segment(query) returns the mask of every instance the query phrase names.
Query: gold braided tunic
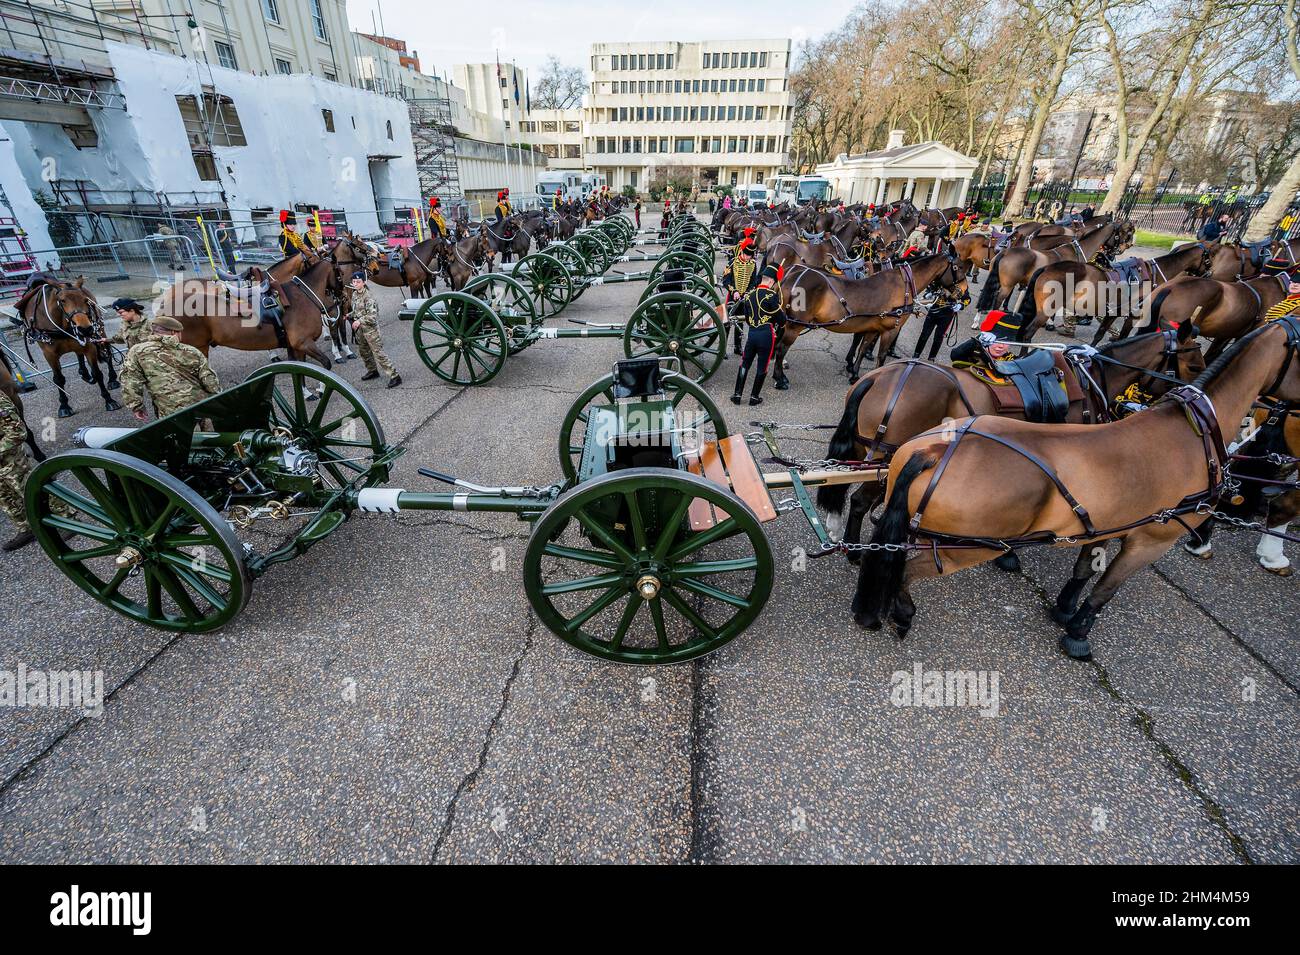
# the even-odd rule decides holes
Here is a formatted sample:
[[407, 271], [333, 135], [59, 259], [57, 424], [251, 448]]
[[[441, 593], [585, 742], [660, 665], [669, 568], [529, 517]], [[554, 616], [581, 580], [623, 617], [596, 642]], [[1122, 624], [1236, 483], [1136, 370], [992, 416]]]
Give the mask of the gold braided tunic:
[[1267, 310], [1264, 317], [1264, 321], [1273, 321], [1288, 315], [1300, 312], [1300, 295], [1295, 296], [1290, 296], [1277, 303]]

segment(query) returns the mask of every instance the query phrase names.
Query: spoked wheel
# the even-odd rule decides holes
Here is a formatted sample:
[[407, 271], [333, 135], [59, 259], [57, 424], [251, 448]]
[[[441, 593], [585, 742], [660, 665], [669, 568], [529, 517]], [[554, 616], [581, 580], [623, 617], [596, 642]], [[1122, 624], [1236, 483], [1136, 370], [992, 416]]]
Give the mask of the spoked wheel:
[[[671, 399], [682, 449], [688, 452], [696, 450], [706, 443], [727, 437], [729, 433], [721, 412], [706, 392], [689, 377], [675, 373], [667, 373], [661, 378], [665, 394]], [[563, 420], [558, 435], [559, 462], [565, 479], [571, 481], [576, 478], [586, 436], [586, 430], [592, 405], [614, 405], [614, 376], [610, 374], [598, 380], [583, 391], [570, 407]]]
[[500, 318], [508, 333], [507, 345], [510, 354], [515, 354], [532, 344], [534, 339], [526, 332], [540, 323], [531, 294], [522, 282], [505, 273], [485, 273], [472, 279], [461, 291], [481, 298], [488, 303], [494, 313]]
[[572, 293], [572, 301], [576, 301], [587, 288], [587, 284], [584, 280], [589, 276], [599, 274], [585, 256], [573, 245], [565, 244], [551, 248], [547, 253], [561, 262], [569, 271], [575, 280]]
[[612, 248], [608, 243], [608, 239], [597, 231], [593, 230], [575, 236], [574, 243], [576, 247], [590, 263], [591, 270], [590, 274], [597, 276], [605, 272], [612, 262], [613, 257]]
[[564, 264], [552, 256], [544, 253], [534, 253], [521, 260], [514, 275], [527, 284], [533, 297], [537, 313], [543, 318], [555, 315], [562, 311], [574, 297], [575, 285], [574, 276]]
[[341, 486], [351, 485], [360, 480], [361, 486], [368, 487], [387, 480], [387, 467], [375, 467], [374, 461], [388, 452], [382, 427], [367, 400], [348, 382], [332, 372], [304, 362], [277, 362], [254, 370], [246, 380], [272, 379], [269, 425], [289, 431], [304, 448], [317, 456], [321, 471]]
[[413, 332], [415, 345], [422, 360], [437, 377], [456, 385], [479, 385], [491, 380], [500, 370], [508, 354], [507, 335], [503, 324], [487, 303], [478, 297], [460, 292], [446, 292], [434, 296], [421, 305], [415, 317]]
[[625, 356], [637, 357], [651, 353], [680, 359], [683, 373], [697, 382], [708, 380], [722, 363], [725, 352], [725, 335], [719, 324], [716, 306], [705, 299], [687, 292], [666, 292], [652, 296], [640, 303], [625, 327], [623, 338]]
[[105, 606], [137, 621], [171, 631], [202, 632], [216, 629], [233, 619], [245, 605], [251, 592], [251, 578], [243, 558], [243, 548], [228, 523], [198, 493], [160, 468], [131, 456], [107, 450], [77, 450], [54, 455], [35, 468], [26, 487], [26, 510], [30, 525], [44, 551], [67, 577]]
[[651, 272], [651, 278], [669, 269], [682, 269], [690, 273], [711, 277], [713, 273], [713, 264], [697, 253], [679, 249], [668, 251], [657, 260]]
[[[722, 297], [716, 286], [708, 279], [693, 273], [685, 273], [682, 277], [671, 284], [675, 285], [680, 284], [681, 288], [672, 288], [673, 291], [685, 291], [703, 298], [716, 306], [722, 304]], [[652, 296], [670, 290], [664, 287], [668, 280], [664, 271], [648, 282], [638, 301], [644, 301]]]
[[[604, 659], [627, 664], [661, 664], [681, 662], [715, 651], [748, 627], [759, 615], [771, 591], [774, 561], [760, 522], [748, 506], [729, 491], [691, 473], [661, 468], [632, 468], [603, 475], [566, 491], [536, 522], [524, 557], [524, 587], [533, 609], [547, 627], [572, 646]], [[710, 529], [692, 532], [688, 516], [693, 503], [716, 521]]]

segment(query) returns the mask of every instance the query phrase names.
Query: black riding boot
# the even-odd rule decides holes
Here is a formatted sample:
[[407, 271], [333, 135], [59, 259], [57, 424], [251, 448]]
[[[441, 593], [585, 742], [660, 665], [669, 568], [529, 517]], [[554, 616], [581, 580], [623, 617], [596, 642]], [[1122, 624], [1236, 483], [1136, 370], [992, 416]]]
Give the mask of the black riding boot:
[[740, 322], [735, 322], [733, 332], [734, 355], [739, 356], [743, 356], [742, 328]]
[[761, 404], [763, 400], [760, 396], [760, 392], [762, 388], [767, 375], [760, 371], [755, 378], [748, 404], [752, 406]]
[[744, 387], [748, 371], [746, 367], [742, 366], [738, 372], [734, 392], [730, 400], [735, 404], [739, 405], [742, 401]]

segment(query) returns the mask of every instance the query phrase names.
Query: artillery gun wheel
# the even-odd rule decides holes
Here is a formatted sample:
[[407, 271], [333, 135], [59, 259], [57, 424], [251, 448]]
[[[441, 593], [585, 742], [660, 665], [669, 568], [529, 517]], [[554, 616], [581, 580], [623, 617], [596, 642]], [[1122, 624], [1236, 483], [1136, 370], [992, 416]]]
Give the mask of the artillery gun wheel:
[[[675, 290], [685, 291], [710, 301], [716, 306], [722, 304], [722, 297], [716, 286], [707, 278], [694, 273], [686, 273], [682, 280], [684, 288]], [[648, 280], [645, 288], [639, 298], [639, 303], [664, 291], [662, 287], [665, 280], [665, 273], [661, 272], [652, 279]]]
[[680, 359], [683, 373], [697, 382], [705, 381], [714, 374], [724, 359], [726, 350], [725, 331], [720, 325], [715, 304], [688, 292], [665, 292], [654, 295], [640, 303], [627, 323], [623, 335], [624, 352], [627, 357], [637, 357], [651, 353]]
[[[663, 374], [662, 381], [665, 392], [671, 399], [679, 425], [691, 425], [697, 430], [680, 438], [685, 451], [695, 450], [705, 443], [727, 437], [729, 433], [723, 415], [704, 389], [687, 376], [675, 373]], [[558, 436], [559, 461], [564, 478], [569, 482], [576, 478], [586, 434], [586, 427], [592, 405], [599, 404], [611, 405], [615, 403], [613, 388], [614, 376], [610, 373], [586, 388], [571, 405], [562, 421]]]
[[596, 230], [589, 231], [575, 235], [573, 241], [574, 246], [580, 251], [590, 264], [591, 269], [588, 276], [598, 276], [607, 270], [613, 259], [612, 247], [608, 244], [608, 239]]
[[514, 273], [515, 277], [526, 283], [533, 297], [537, 313], [542, 318], [553, 316], [561, 312], [573, 300], [576, 284], [574, 275], [560, 260], [546, 253], [533, 253], [520, 260]]
[[[715, 651], [746, 629], [758, 616], [771, 592], [774, 559], [760, 523], [749, 507], [729, 491], [691, 473], [663, 468], [633, 468], [606, 474], [576, 486], [559, 497], [534, 525], [524, 559], [524, 589], [538, 618], [559, 637], [579, 650], [617, 663], [650, 665], [682, 662]], [[691, 531], [688, 512], [695, 501], [710, 507], [717, 523], [708, 530]]]
[[669, 269], [679, 269], [708, 278], [712, 277], [714, 269], [713, 264], [699, 254], [681, 249], [675, 249], [665, 253], [657, 259], [651, 271], [651, 279]]
[[473, 277], [460, 291], [481, 298], [488, 303], [507, 330], [507, 343], [510, 354], [515, 354], [532, 344], [535, 339], [525, 332], [541, 324], [541, 320], [537, 313], [532, 297], [525, 285], [517, 279], [505, 273], [492, 272]]
[[[134, 620], [169, 631], [206, 632], [225, 625], [243, 609], [251, 592], [252, 579], [243, 558], [244, 549], [228, 523], [205, 499], [181, 481], [150, 463], [119, 452], [87, 449], [60, 453], [37, 465], [27, 483], [26, 516], [43, 550], [66, 576], [102, 604]], [[64, 514], [51, 508], [51, 497], [62, 503]]]
[[[547, 254], [552, 256], [561, 262], [572, 274], [580, 279], [593, 274], [591, 265], [583, 254], [577, 248], [567, 243], [555, 245], [549, 248]], [[574, 290], [573, 299], [576, 300], [586, 288], [585, 282], [579, 281]]]
[[257, 368], [247, 377], [248, 381], [269, 377], [274, 379], [270, 426], [287, 429], [309, 451], [317, 456], [321, 470], [340, 486], [361, 482], [360, 486], [369, 487], [387, 480], [386, 469], [376, 469], [373, 461], [388, 452], [382, 427], [373, 409], [359, 391], [341, 376], [312, 364], [282, 361]]
[[415, 317], [413, 332], [415, 344], [421, 359], [437, 377], [456, 385], [479, 385], [491, 380], [501, 369], [508, 354], [508, 335], [500, 319], [484, 299], [462, 292], [445, 292], [434, 296], [421, 305]]

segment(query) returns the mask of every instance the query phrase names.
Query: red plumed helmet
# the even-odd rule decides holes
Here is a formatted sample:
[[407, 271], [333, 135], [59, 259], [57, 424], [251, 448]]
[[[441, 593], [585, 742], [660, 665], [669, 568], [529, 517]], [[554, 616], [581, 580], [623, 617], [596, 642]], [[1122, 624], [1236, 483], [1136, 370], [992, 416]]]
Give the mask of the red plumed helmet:
[[751, 237], [755, 231], [754, 227], [745, 227], [743, 230], [743, 237], [747, 238]]
[[980, 325], [980, 330], [984, 332], [992, 332], [995, 328], [1000, 320], [1005, 317], [1008, 313], [1004, 311], [995, 309], [990, 311], [983, 320]]
[[282, 224], [288, 223], [289, 215], [289, 210], [281, 210], [279, 214], [279, 219]]

